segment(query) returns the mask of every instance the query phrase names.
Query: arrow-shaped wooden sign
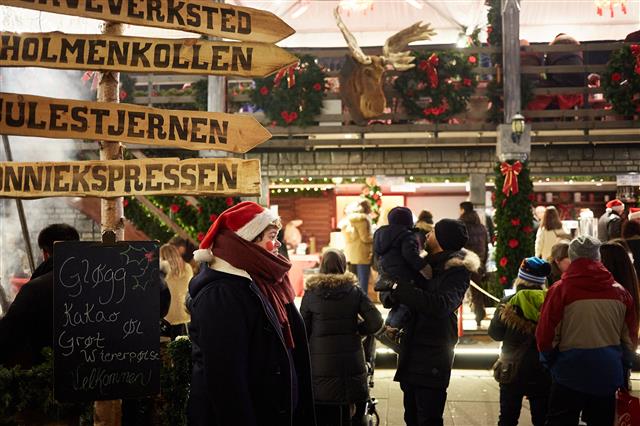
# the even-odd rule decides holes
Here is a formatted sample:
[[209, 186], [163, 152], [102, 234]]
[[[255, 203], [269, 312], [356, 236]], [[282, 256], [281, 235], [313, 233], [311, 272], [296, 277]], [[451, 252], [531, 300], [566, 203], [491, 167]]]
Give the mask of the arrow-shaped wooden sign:
[[46, 162], [21, 163], [17, 162], [0, 162], [0, 197], [15, 198], [33, 198], [67, 196], [90, 196], [106, 198], [133, 195], [187, 195], [236, 196], [260, 196], [260, 165], [258, 160], [244, 160], [232, 158], [200, 159], [157, 158], [145, 160]]
[[0, 134], [57, 138], [65, 138], [99, 140], [114, 140], [127, 143], [175, 147], [194, 150], [219, 150], [240, 153], [244, 153], [271, 138], [271, 134], [252, 116], [247, 114], [233, 114], [180, 110], [167, 110], [127, 104], [79, 101], [9, 93], [0, 93]]
[[188, 31], [208, 35], [243, 41], [255, 41], [267, 43], [275, 43], [295, 33], [293, 29], [271, 12], [251, 8], [236, 6], [204, 0], [190, 0], [186, 1], [174, 0], [66, 0], [49, 2], [33, 0], [2, 0], [3, 5], [25, 8], [42, 11], [130, 24]]
[[73, 35], [56, 32], [52, 33], [20, 33], [0, 32], [0, 66], [15, 67], [41, 67], [63, 69], [107, 71], [122, 71], [144, 73], [165, 73], [211, 75], [234, 75], [248, 77], [264, 77], [284, 67], [297, 62], [297, 57], [274, 44], [246, 42], [216, 42], [197, 39], [150, 39], [135, 37], [96, 35]]

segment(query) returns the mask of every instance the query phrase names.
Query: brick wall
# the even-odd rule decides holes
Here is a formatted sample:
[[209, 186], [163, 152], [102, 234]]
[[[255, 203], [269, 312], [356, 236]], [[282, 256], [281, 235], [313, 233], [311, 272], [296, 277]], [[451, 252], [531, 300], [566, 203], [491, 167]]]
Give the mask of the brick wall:
[[[248, 158], [261, 159], [262, 173], [269, 177], [335, 176], [392, 175], [400, 176], [419, 175], [467, 175], [472, 172], [492, 174], [496, 159], [494, 147], [468, 147], [470, 148], [376, 149], [357, 150], [341, 149], [334, 152], [330, 150], [321, 150], [310, 152], [255, 152], [247, 154]], [[606, 145], [570, 147], [566, 146], [553, 147], [534, 146], [531, 156], [531, 171], [536, 174], [560, 175], [573, 174], [606, 174], [611, 175], [640, 171], [640, 146], [630, 145]]]

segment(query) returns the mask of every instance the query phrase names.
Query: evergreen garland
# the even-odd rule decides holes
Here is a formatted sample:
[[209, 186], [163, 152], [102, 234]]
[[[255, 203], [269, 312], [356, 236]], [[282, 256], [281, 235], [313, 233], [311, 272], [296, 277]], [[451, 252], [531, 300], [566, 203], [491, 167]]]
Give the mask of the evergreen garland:
[[615, 111], [626, 116], [631, 116], [640, 113], [640, 44], [626, 45], [612, 53], [608, 65], [607, 71], [603, 74], [601, 82], [604, 92], [604, 96], [612, 105]]
[[[496, 232], [496, 241], [495, 260], [497, 269], [496, 278], [496, 285], [509, 289], [517, 275], [520, 264], [524, 258], [532, 256], [534, 251], [533, 216], [531, 206], [534, 199], [533, 185], [529, 175], [528, 164], [525, 160], [521, 171], [517, 178], [519, 191], [517, 194], [510, 193], [508, 197], [502, 192], [505, 177], [501, 172], [501, 163], [497, 163], [495, 170], [495, 187], [493, 197], [493, 203], [496, 209], [494, 221]], [[507, 163], [513, 165], [516, 161], [507, 161]]]
[[[201, 241], [211, 224], [220, 213], [239, 202], [239, 197], [197, 197], [198, 207], [193, 205], [180, 196], [148, 196], [147, 198], [157, 207], [170, 217], [175, 223], [183, 229], [196, 241]], [[124, 199], [125, 215], [136, 227], [150, 238], [164, 243], [174, 236], [174, 231], [153, 214], [133, 197], [128, 197]]]
[[267, 118], [272, 124], [280, 126], [309, 126], [315, 124], [315, 117], [321, 113], [323, 97], [326, 89], [325, 82], [326, 73], [316, 62], [316, 58], [310, 55], [301, 55], [297, 66], [292, 69], [296, 83], [290, 86], [288, 69], [284, 77], [280, 79], [277, 85], [274, 84], [278, 75], [260, 79], [255, 79], [255, 87], [250, 92], [250, 98], [257, 107], [263, 110]]
[[87, 426], [93, 424], [92, 417], [92, 403], [60, 403], [55, 400], [53, 394], [53, 354], [51, 348], [44, 348], [43, 353], [45, 362], [30, 369], [23, 369], [16, 367], [10, 369], [0, 366], [0, 425], [31, 424], [41, 424], [46, 421], [65, 420], [74, 419], [73, 423]]
[[189, 338], [179, 338], [167, 344], [166, 349], [162, 355], [163, 366], [160, 379], [161, 387], [159, 417], [163, 426], [187, 426], [187, 421], [186, 414], [191, 378], [192, 367], [191, 354], [192, 347]]
[[415, 57], [415, 67], [400, 74], [393, 84], [400, 94], [408, 114], [413, 117], [442, 122], [466, 110], [469, 98], [473, 95], [477, 82], [472, 70], [478, 59], [473, 55], [469, 56], [455, 51], [437, 51], [435, 52], [412, 52]]
[[196, 108], [201, 111], [208, 111], [208, 79], [205, 78], [197, 81], [191, 85], [193, 94], [195, 98]]

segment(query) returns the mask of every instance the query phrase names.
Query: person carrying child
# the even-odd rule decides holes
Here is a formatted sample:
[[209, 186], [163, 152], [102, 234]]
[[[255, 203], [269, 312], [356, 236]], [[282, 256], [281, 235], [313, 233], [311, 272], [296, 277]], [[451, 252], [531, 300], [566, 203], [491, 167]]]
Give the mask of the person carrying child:
[[[414, 282], [425, 279], [420, 272], [427, 267], [428, 262], [425, 256], [421, 256], [422, 247], [420, 247], [418, 237], [412, 229], [413, 225], [413, 218], [411, 210], [405, 207], [395, 207], [388, 214], [389, 225], [380, 227], [374, 234], [374, 253], [378, 260], [378, 267], [380, 274], [380, 278], [376, 284], [375, 291], [381, 291], [381, 298], [386, 307], [392, 308], [387, 317], [383, 331], [375, 336], [385, 345], [398, 352], [400, 331], [410, 318], [410, 310], [402, 304], [395, 304], [388, 306], [386, 295], [389, 281]], [[425, 274], [429, 273], [425, 269]]]

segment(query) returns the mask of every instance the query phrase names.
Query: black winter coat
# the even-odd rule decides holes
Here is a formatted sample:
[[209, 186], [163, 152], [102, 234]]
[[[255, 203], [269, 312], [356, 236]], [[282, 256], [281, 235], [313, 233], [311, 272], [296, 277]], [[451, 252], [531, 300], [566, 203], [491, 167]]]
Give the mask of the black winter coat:
[[402, 225], [387, 225], [379, 228], [374, 235], [374, 252], [377, 259], [377, 263], [382, 272], [390, 276], [394, 279], [407, 282], [415, 281], [420, 270], [424, 268], [428, 263], [425, 257], [420, 257], [420, 250], [418, 240], [416, 233]]
[[348, 273], [343, 275], [329, 274], [321, 274], [310, 277], [307, 282], [307, 288], [302, 300], [301, 311], [309, 337], [315, 403], [324, 404], [347, 404], [367, 401], [368, 393], [367, 371], [361, 336], [371, 335], [380, 329], [383, 323], [381, 314], [359, 287], [355, 275]]
[[308, 346], [303, 321], [294, 304], [287, 305], [287, 311], [296, 348], [289, 350], [285, 345], [280, 325], [272, 307], [250, 278], [214, 270], [203, 264], [198, 275], [191, 280], [189, 286], [191, 321], [189, 332], [192, 344], [193, 369], [188, 410], [189, 425], [226, 426], [315, 426]]
[[31, 280], [22, 287], [5, 315], [0, 321], [0, 364], [7, 366], [20, 365], [26, 369], [43, 361], [41, 353], [42, 349], [53, 345], [53, 260], [50, 256], [46, 261], [40, 264], [33, 274]]
[[449, 384], [455, 344], [457, 343], [457, 311], [469, 286], [470, 273], [478, 270], [480, 263], [477, 254], [466, 250], [455, 252], [443, 252], [427, 257], [433, 269], [433, 279], [421, 281], [415, 285], [400, 282], [391, 295], [394, 301], [408, 306], [411, 310], [411, 319], [405, 330], [405, 335], [401, 342], [401, 348], [395, 380], [418, 386], [441, 389], [446, 388]]
[[524, 355], [518, 370], [518, 374], [515, 379], [514, 384], [540, 385], [550, 386], [550, 377], [549, 373], [539, 360], [539, 354], [536, 344], [535, 335], [536, 323], [528, 320], [524, 317], [521, 310], [516, 306], [506, 303], [514, 296], [510, 296], [502, 300], [495, 312], [488, 331], [489, 336], [494, 340], [503, 342], [502, 349], [502, 353], [512, 353], [518, 349], [527, 339], [531, 340], [527, 351]]

